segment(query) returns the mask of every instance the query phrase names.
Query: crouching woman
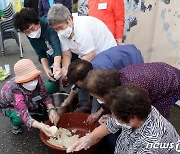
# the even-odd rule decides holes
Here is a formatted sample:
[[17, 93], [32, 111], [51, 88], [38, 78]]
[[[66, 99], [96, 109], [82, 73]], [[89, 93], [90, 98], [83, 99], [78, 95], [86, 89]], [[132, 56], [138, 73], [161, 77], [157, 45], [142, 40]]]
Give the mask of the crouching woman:
[[[173, 147], [161, 148], [161, 144], [173, 143], [175, 146], [180, 138], [173, 126], [160, 114], [156, 108], [152, 106], [149, 98], [148, 93], [145, 89], [141, 88], [136, 85], [132, 84], [125, 84], [119, 87], [118, 87], [113, 90], [106, 96], [105, 101], [112, 113], [112, 116], [108, 119], [91, 133], [81, 138], [74, 143], [71, 147], [67, 149], [67, 153], [68, 152], [78, 151], [82, 149], [87, 149], [97, 140], [95, 139], [101, 138], [107, 135], [112, 133], [116, 133], [119, 129], [123, 129], [121, 133], [118, 137], [116, 143], [115, 154], [131, 154], [129, 153], [143, 154], [152, 153], [150, 154], [159, 153], [165, 153], [167, 154], [172, 153], [176, 153], [176, 146]], [[155, 148], [152, 147], [158, 143], [159, 146]]]
[[[40, 121], [40, 115], [45, 117], [46, 110], [47, 109], [42, 106], [48, 107], [47, 108], [49, 112], [49, 118], [51, 122], [55, 125], [56, 125], [59, 119], [58, 113], [57, 113], [50, 97], [47, 92], [47, 90], [40, 76], [41, 72], [41, 71], [37, 70], [37, 69], [32, 61], [28, 59], [22, 59], [15, 64], [14, 67], [15, 78], [13, 78], [9, 81], [5, 83], [5, 84], [2, 88], [0, 94], [0, 111], [6, 116], [10, 118], [10, 122], [12, 127], [12, 133], [17, 134], [22, 133], [22, 130], [21, 125], [25, 124], [29, 130], [32, 128], [38, 128], [44, 132], [47, 136], [51, 136], [49, 129], [51, 127], [41, 122]], [[39, 120], [34, 120], [37, 119]]]

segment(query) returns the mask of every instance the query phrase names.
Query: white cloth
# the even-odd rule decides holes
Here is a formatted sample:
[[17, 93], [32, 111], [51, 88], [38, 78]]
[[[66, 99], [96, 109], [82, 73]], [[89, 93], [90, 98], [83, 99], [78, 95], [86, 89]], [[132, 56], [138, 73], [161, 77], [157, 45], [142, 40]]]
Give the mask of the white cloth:
[[103, 51], [108, 49], [112, 47], [117, 45], [115, 40], [112, 34], [104, 23], [98, 19], [93, 17], [87, 16], [79, 16], [73, 18], [74, 26], [74, 37], [71, 39], [64, 38], [60, 36], [59, 37], [62, 47], [62, 51], [64, 52], [70, 49], [71, 51], [72, 52], [78, 55], [81, 57], [85, 55], [94, 50], [95, 50], [96, 54], [96, 55]]

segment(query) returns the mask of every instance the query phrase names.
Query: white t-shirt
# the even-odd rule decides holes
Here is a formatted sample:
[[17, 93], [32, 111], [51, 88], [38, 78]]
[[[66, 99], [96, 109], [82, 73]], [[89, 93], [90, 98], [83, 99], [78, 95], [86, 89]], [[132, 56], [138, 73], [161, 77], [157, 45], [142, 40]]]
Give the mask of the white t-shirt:
[[59, 36], [60, 42], [61, 40], [62, 51], [64, 52], [70, 49], [71, 51], [72, 52], [78, 55], [81, 57], [85, 55], [94, 50], [95, 50], [96, 54], [96, 55], [103, 51], [108, 49], [112, 47], [117, 45], [115, 40], [112, 34], [105, 24], [97, 18], [88, 16], [78, 16], [73, 18], [74, 26], [74, 35], [73, 39], [70, 39], [64, 38], [61, 36]]

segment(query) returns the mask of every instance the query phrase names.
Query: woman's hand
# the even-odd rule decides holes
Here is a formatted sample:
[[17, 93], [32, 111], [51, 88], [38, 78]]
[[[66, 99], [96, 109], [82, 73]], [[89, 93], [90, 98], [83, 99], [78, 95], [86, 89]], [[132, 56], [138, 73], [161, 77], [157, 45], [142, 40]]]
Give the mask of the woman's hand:
[[98, 112], [97, 112], [90, 114], [89, 117], [88, 117], [86, 122], [90, 124], [94, 123], [99, 117], [99, 116]]
[[74, 144], [69, 147], [66, 151], [68, 153], [76, 151], [79, 151], [83, 149], [87, 150], [89, 148], [91, 148], [89, 147], [93, 144], [93, 140], [87, 135], [87, 136], [82, 137], [75, 142]]
[[45, 124], [41, 122], [41, 123], [38, 124], [38, 128], [45, 133], [46, 136], [50, 137], [51, 135], [50, 126]]
[[53, 75], [50, 68], [46, 69], [45, 68], [45, 72], [49, 79], [49, 80], [54, 81], [55, 81], [57, 80], [53, 79], [52, 75], [53, 77]]
[[62, 74], [62, 69], [60, 67], [54, 66], [53, 69], [53, 74], [55, 79], [58, 80], [61, 78]]
[[56, 126], [59, 120], [59, 115], [56, 110], [52, 109], [54, 110], [50, 110], [49, 115], [49, 119], [51, 122], [52, 123]]

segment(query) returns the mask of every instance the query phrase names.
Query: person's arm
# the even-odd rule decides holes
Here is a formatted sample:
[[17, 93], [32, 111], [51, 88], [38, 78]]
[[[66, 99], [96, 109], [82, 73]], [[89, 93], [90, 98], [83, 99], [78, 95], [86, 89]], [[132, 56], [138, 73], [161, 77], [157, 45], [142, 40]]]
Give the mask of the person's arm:
[[125, 9], [124, 11], [124, 1], [122, 0], [117, 0], [112, 4], [114, 5], [113, 8], [114, 6], [113, 12], [115, 20], [115, 38], [118, 45], [121, 45], [122, 44], [122, 40], [124, 28], [124, 19], [125, 21], [124, 17], [125, 19], [124, 13]]
[[89, 62], [93, 60], [96, 55], [95, 51], [92, 51], [82, 57], [81, 59], [88, 61], [89, 61]]
[[62, 54], [63, 59], [62, 60], [62, 66], [64, 71], [63, 72], [63, 76], [66, 77], [68, 68], [71, 62], [72, 54], [70, 50], [66, 50], [68, 51], [63, 51]]
[[29, 130], [32, 126], [32, 122], [33, 124], [34, 120], [31, 116], [29, 112], [25, 102], [25, 98], [23, 94], [21, 93], [15, 93], [14, 96], [15, 103], [14, 104], [14, 108], [22, 121], [27, 127]]
[[44, 15], [44, 10], [42, 2], [42, 0], [39, 0], [38, 5], [38, 9], [39, 17], [45, 16]]
[[51, 137], [49, 136], [53, 136], [51, 129], [50, 131], [50, 126], [45, 124], [41, 122], [41, 123], [35, 120], [34, 122], [33, 120], [32, 126], [33, 128], [37, 128], [44, 132], [46, 136]]
[[57, 76], [58, 77], [57, 79], [62, 76], [61, 63], [61, 54], [62, 56], [61, 44], [59, 38], [57, 34], [57, 32], [53, 31], [55, 30], [51, 28], [48, 24], [47, 19], [46, 17], [42, 17], [41, 20], [44, 24], [45, 26], [46, 24], [45, 35], [47, 37], [48, 41], [51, 46], [53, 50], [53, 54], [52, 55], [54, 59], [53, 71], [53, 75]]
[[59, 118], [60, 118], [58, 113], [57, 112], [56, 108], [53, 104], [49, 104], [47, 105], [48, 111], [49, 120], [52, 121], [50, 122], [56, 126], [59, 120]]
[[55, 56], [54, 59], [53, 71], [54, 79], [55, 77], [57, 81], [62, 75], [61, 62], [61, 56]]
[[89, 115], [87, 119], [87, 122], [90, 124], [94, 123], [99, 117], [102, 113], [102, 112], [105, 110], [101, 107], [98, 111]]
[[61, 62], [61, 57], [62, 53], [60, 41], [58, 36], [56, 32], [49, 26], [47, 22], [47, 18], [46, 17], [42, 17], [41, 19], [43, 23], [47, 26], [45, 30], [46, 32], [45, 31], [45, 36], [46, 36], [53, 50], [53, 55], [52, 55], [54, 59], [53, 74], [60, 77], [61, 75], [62, 77]]
[[83, 149], [88, 150], [86, 149], [90, 148], [97, 139], [102, 138], [107, 135], [111, 133], [104, 124], [101, 125], [93, 130], [94, 131], [89, 134], [77, 140], [74, 144], [69, 147], [66, 151], [68, 153], [76, 151], [79, 151]]
[[107, 135], [112, 133], [107, 129], [107, 128], [105, 124], [103, 124], [93, 130], [93, 132], [89, 134], [89, 137], [93, 140], [95, 141], [96, 140], [100, 138], [102, 138]]
[[52, 79], [53, 74], [49, 66], [48, 59], [46, 58], [42, 58], [41, 61], [43, 68], [47, 76], [50, 80], [54, 81], [53, 77]]
[[52, 100], [48, 93], [47, 94], [47, 89], [44, 84], [40, 76], [38, 78], [38, 83], [37, 87], [39, 91], [40, 95], [42, 98], [43, 103], [45, 104], [49, 112], [48, 111], [49, 119], [54, 125], [56, 125], [59, 120], [59, 116], [56, 110], [56, 108], [52, 102]]
[[66, 106], [70, 104], [76, 94], [73, 90], [71, 90], [68, 96], [65, 100], [61, 105], [62, 106]]

